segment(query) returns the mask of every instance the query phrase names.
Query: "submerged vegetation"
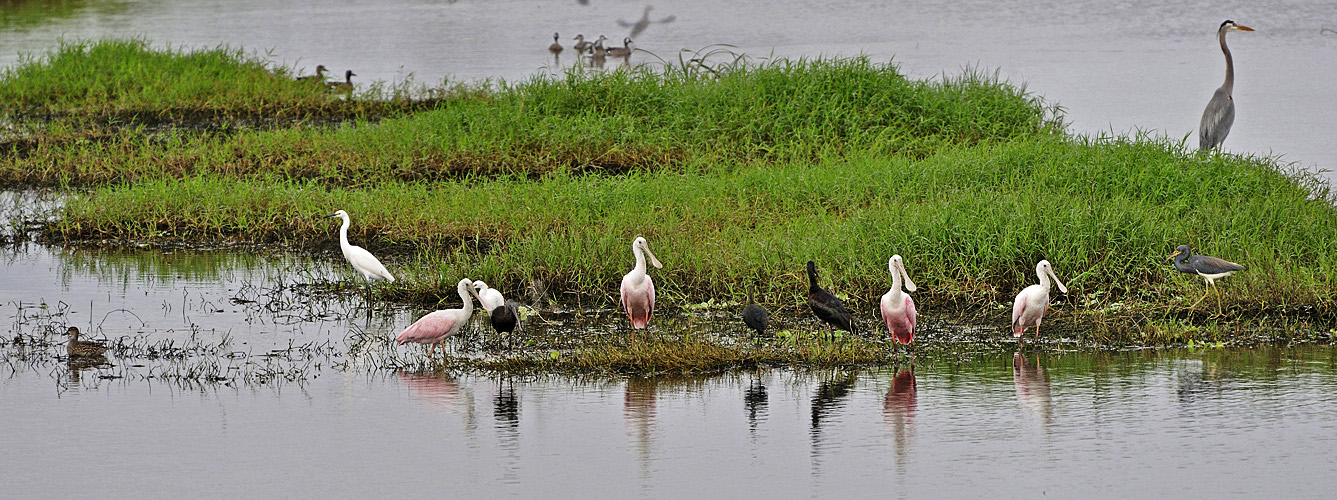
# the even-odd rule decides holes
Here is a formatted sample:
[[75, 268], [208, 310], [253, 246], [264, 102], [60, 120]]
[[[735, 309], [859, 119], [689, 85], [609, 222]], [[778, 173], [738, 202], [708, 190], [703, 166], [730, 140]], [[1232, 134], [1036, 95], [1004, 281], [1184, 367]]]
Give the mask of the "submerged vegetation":
[[[42, 235], [49, 240], [79, 243], [259, 243], [334, 251], [338, 226], [321, 217], [341, 208], [353, 215], [350, 239], [380, 255], [400, 281], [376, 291], [384, 298], [429, 305], [452, 295], [455, 280], [464, 275], [512, 292], [541, 288], [560, 302], [616, 309], [617, 282], [631, 265], [630, 241], [644, 235], [666, 266], [653, 274], [664, 311], [715, 299], [738, 300], [751, 289], [758, 300], [783, 309], [802, 304], [804, 261], [817, 260], [827, 288], [847, 296], [871, 329], [877, 299], [891, 283], [885, 263], [892, 254], [903, 255], [924, 315], [943, 310], [997, 311], [1034, 278], [1035, 262], [1048, 258], [1071, 292], [1057, 297], [1055, 321], [1085, 324], [1077, 338], [1099, 344], [1169, 343], [1194, 338], [1195, 328], [1231, 333], [1248, 321], [1293, 325], [1337, 317], [1337, 221], [1326, 183], [1267, 158], [1195, 153], [1179, 142], [1149, 137], [1080, 137], [1065, 133], [1059, 110], [1016, 86], [979, 73], [922, 81], [908, 80], [893, 66], [860, 58], [731, 64], [707, 71], [691, 66], [599, 72], [400, 94], [362, 93], [344, 101], [293, 79], [289, 72], [229, 48], [206, 51], [161, 50], [135, 41], [68, 44], [47, 57], [6, 71], [0, 81], [6, 112], [170, 117], [239, 112], [323, 116], [341, 108], [357, 119], [341, 127], [285, 126], [237, 130], [122, 127], [88, 139], [74, 125], [0, 154], [0, 183], [10, 186], [59, 186], [78, 191]], [[1219, 283], [1223, 296], [1198, 303], [1202, 279], [1177, 273], [1164, 258], [1180, 243], [1229, 259], [1249, 268]], [[595, 349], [587, 355], [594, 364], [640, 363], [632, 350]], [[366, 111], [394, 104], [402, 113], [372, 117]], [[750, 362], [765, 363], [770, 351], [760, 350]]]

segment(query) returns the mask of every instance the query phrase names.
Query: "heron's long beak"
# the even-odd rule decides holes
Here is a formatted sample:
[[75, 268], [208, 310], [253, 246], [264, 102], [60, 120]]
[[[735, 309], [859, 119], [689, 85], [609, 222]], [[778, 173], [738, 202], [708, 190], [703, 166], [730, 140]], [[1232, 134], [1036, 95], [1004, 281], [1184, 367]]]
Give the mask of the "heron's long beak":
[[1252, 28], [1250, 28], [1246, 26], [1235, 24], [1236, 29], [1243, 31], [1256, 31]]
[[1168, 256], [1166, 260], [1170, 260], [1182, 253], [1178, 250], [1176, 250], [1169, 256]]
[[908, 275], [908, 273], [905, 269], [903, 262], [898, 262], [896, 266], [904, 281], [904, 288], [908, 291], [915, 292], [917, 288]]
[[655, 256], [648, 248], [648, 245], [644, 248], [646, 253], [649, 258], [651, 264], [656, 268], [662, 268], [662, 265]]
[[332, 214], [330, 215], [324, 217], [326, 218], [335, 218], [339, 217], [338, 214]]
[[1054, 281], [1060, 291], [1066, 294], [1068, 291], [1066, 287], [1059, 279], [1051, 268], [1047, 270], [1047, 271], [1050, 276]]

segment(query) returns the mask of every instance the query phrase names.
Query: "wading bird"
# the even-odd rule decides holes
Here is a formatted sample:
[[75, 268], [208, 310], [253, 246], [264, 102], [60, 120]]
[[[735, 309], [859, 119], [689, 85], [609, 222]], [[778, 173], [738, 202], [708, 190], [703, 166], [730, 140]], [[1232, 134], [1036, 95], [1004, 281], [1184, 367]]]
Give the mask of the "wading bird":
[[66, 333], [70, 338], [67, 344], [67, 355], [72, 358], [80, 357], [89, 358], [100, 357], [104, 355], [107, 349], [106, 347], [98, 343], [78, 340], [80, 333], [78, 327], [69, 327]]
[[1050, 277], [1062, 293], [1067, 293], [1067, 289], [1055, 274], [1049, 261], [1041, 260], [1036, 266], [1036, 273], [1039, 278], [1040, 284], [1029, 286], [1020, 292], [1014, 300], [1012, 315], [1012, 331], [1019, 344], [1024, 344], [1024, 329], [1029, 326], [1035, 326], [1035, 337], [1038, 342], [1040, 323], [1049, 306]]
[[509, 333], [515, 330], [519, 320], [518, 307], [514, 301], [506, 301], [503, 305], [493, 309], [490, 313], [490, 322], [495, 331], [501, 333]]
[[1215, 280], [1226, 277], [1237, 271], [1244, 270], [1244, 266], [1218, 258], [1204, 255], [1193, 255], [1188, 245], [1179, 245], [1169, 258], [1173, 260], [1174, 266], [1179, 272], [1199, 275], [1204, 278], [1206, 285], [1205, 295], [1198, 300], [1200, 301], [1206, 297], [1208, 292], [1215, 288]]
[[402, 345], [411, 342], [430, 345], [429, 357], [434, 356], [437, 343], [442, 345], [443, 355], [445, 339], [460, 332], [468, 322], [474, 308], [470, 293], [471, 280], [461, 279], [457, 285], [457, 290], [463, 303], [462, 308], [438, 310], [425, 315], [408, 327], [396, 337], [397, 344]]
[[648, 16], [653, 7], [648, 5], [644, 9], [642, 18], [634, 23], [629, 23], [618, 18], [617, 23], [622, 27], [631, 29], [629, 36], [636, 37], [646, 29], [651, 23], [669, 23], [675, 20], [676, 16], [669, 16], [653, 22]]
[[298, 81], [308, 81], [325, 82], [326, 78], [324, 74], [327, 68], [322, 65], [318, 65], [315, 70], [316, 74], [314, 75], [308, 75], [295, 78]]
[[1202, 116], [1200, 124], [1200, 150], [1206, 150], [1220, 147], [1230, 131], [1235, 115], [1233, 96], [1234, 70], [1232, 56], [1226, 42], [1226, 33], [1232, 31], [1255, 31], [1247, 26], [1238, 25], [1230, 20], [1225, 20], [1218, 30], [1218, 38], [1226, 63], [1226, 75], [1223, 85], [1215, 91]]
[[880, 311], [895, 344], [903, 344], [910, 345], [914, 338], [914, 332], [917, 316], [915, 304], [910, 295], [902, 292], [902, 282], [906, 291], [915, 291], [916, 287], [909, 277], [900, 255], [893, 255], [889, 260], [888, 266], [893, 278], [892, 288], [880, 298]]
[[755, 330], [758, 336], [763, 334], [768, 325], [769, 319], [768, 311], [762, 306], [751, 302], [742, 312], [742, 318], [747, 327]]
[[351, 81], [351, 76], [358, 76], [351, 70], [347, 70], [345, 74], [345, 82], [341, 82], [329, 83], [328, 86], [332, 91], [342, 93], [351, 93], [353, 89], [353, 85]]
[[548, 48], [549, 52], [553, 54], [554, 56], [558, 56], [563, 50], [563, 46], [559, 42], [559, 34], [555, 32], [553, 38], [553, 42]]
[[495, 308], [500, 307], [506, 302], [504, 296], [500, 291], [490, 287], [484, 282], [480, 280], [472, 282], [475, 296], [477, 297], [481, 306], [490, 313]]
[[367, 292], [369, 296], [372, 282], [376, 280], [383, 280], [394, 283], [395, 279], [380, 261], [368, 251], [361, 247], [350, 244], [347, 235], [351, 222], [348, 214], [342, 209], [327, 217], [343, 219], [340, 229], [340, 248], [345, 259], [363, 276], [367, 283]]
[[810, 284], [808, 295], [808, 304], [814, 313], [820, 320], [833, 327], [854, 333], [854, 323], [852, 315], [840, 299], [831, 293], [819, 287], [816, 267], [814, 261], [808, 261], [806, 265]]
[[650, 250], [644, 237], [637, 237], [633, 242], [632, 247], [635, 259], [635, 266], [623, 279], [621, 285], [621, 302], [634, 329], [646, 329], [654, 308], [655, 300], [655, 288], [651, 278], [646, 271], [646, 256], [655, 268], [663, 268], [661, 264]]

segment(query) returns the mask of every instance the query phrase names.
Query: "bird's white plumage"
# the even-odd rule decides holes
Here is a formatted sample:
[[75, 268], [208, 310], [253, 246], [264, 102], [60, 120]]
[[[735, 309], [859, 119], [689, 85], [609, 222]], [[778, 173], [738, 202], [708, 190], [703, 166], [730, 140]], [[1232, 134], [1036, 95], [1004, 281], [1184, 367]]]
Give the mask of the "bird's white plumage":
[[340, 245], [343, 256], [367, 281], [382, 280], [389, 282], [394, 282], [395, 278], [377, 258], [368, 251], [361, 247], [349, 243], [347, 234], [351, 221], [349, 215], [343, 210], [339, 210], [329, 217], [337, 217], [343, 220], [340, 230]]
[[486, 283], [480, 280], [472, 282], [475, 290], [475, 295], [484, 309], [489, 312], [505, 304], [505, 299], [502, 293], [494, 288], [490, 288]]

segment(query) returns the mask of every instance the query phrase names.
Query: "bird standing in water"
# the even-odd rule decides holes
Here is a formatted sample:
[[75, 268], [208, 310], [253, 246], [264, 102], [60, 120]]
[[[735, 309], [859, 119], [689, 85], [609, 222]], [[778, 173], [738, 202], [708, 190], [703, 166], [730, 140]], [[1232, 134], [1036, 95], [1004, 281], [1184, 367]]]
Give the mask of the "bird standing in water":
[[628, 317], [634, 329], [643, 329], [647, 327], [655, 304], [655, 290], [653, 281], [647, 273], [646, 262], [647, 255], [650, 263], [656, 268], [662, 268], [662, 264], [657, 259], [648, 247], [648, 242], [642, 237], [637, 237], [633, 242], [632, 247], [635, 259], [635, 266], [623, 279], [621, 285], [621, 302]]
[[1024, 344], [1024, 329], [1028, 326], [1035, 326], [1035, 337], [1038, 342], [1039, 326], [1049, 306], [1050, 277], [1062, 293], [1067, 293], [1066, 287], [1057, 277], [1049, 261], [1041, 260], [1036, 267], [1036, 273], [1039, 278], [1040, 284], [1028, 286], [1015, 297], [1012, 315], [1012, 331], [1019, 344]]
[[470, 292], [471, 281], [467, 279], [461, 279], [457, 284], [457, 291], [463, 303], [462, 308], [438, 310], [425, 315], [404, 330], [396, 337], [397, 345], [402, 345], [411, 342], [430, 345], [429, 357], [434, 356], [437, 344], [441, 344], [444, 355], [444, 340], [459, 333], [468, 322], [474, 308]]
[[555, 32], [553, 36], [553, 42], [548, 48], [549, 52], [553, 54], [555, 57], [560, 55], [564, 48], [559, 41], [559, 34]]
[[1203, 277], [1207, 286], [1204, 295], [1197, 302], [1203, 300], [1211, 290], [1215, 288], [1215, 280], [1229, 276], [1237, 271], [1244, 270], [1244, 266], [1218, 258], [1204, 255], [1193, 255], [1188, 245], [1179, 245], [1169, 258], [1173, 260], [1175, 268], [1182, 273], [1196, 274]]
[[351, 76], [358, 76], [351, 70], [347, 70], [345, 74], [345, 82], [341, 82], [329, 83], [328, 86], [332, 91], [340, 93], [351, 93], [353, 89], [353, 85], [351, 81]]
[[815, 262], [809, 260], [806, 265], [810, 286], [808, 296], [808, 304], [815, 315], [822, 321], [835, 328], [855, 333], [852, 314], [838, 297], [822, 288], [818, 284], [818, 277]]
[[339, 231], [340, 237], [340, 247], [343, 255], [350, 265], [363, 276], [366, 281], [368, 298], [370, 296], [370, 288], [373, 281], [383, 280], [391, 283], [395, 281], [394, 277], [376, 257], [362, 247], [350, 244], [347, 235], [351, 222], [349, 215], [343, 210], [338, 210], [328, 218], [339, 218], [343, 221]]
[[752, 303], [745, 307], [742, 313], [743, 320], [747, 327], [755, 330], [758, 336], [763, 334], [768, 325], [769, 319], [768, 311], [762, 306], [758, 304]]
[[1200, 124], [1200, 150], [1207, 150], [1221, 147], [1233, 124], [1235, 113], [1233, 98], [1234, 68], [1232, 55], [1226, 43], [1226, 33], [1232, 31], [1255, 31], [1247, 26], [1239, 25], [1230, 20], [1225, 20], [1218, 29], [1218, 37], [1220, 46], [1226, 60], [1226, 75], [1223, 85], [1215, 91], [1203, 113]]
[[892, 288], [880, 298], [880, 311], [895, 344], [902, 344], [909, 345], [913, 342], [917, 316], [916, 307], [910, 295], [902, 292], [902, 284], [907, 291], [915, 291], [916, 287], [909, 277], [900, 255], [893, 255], [889, 260], [889, 269], [893, 277]]

